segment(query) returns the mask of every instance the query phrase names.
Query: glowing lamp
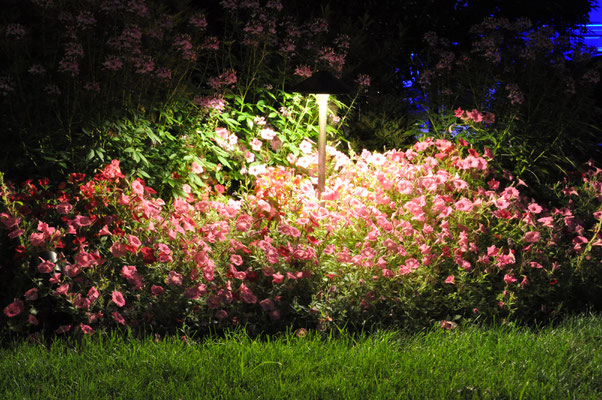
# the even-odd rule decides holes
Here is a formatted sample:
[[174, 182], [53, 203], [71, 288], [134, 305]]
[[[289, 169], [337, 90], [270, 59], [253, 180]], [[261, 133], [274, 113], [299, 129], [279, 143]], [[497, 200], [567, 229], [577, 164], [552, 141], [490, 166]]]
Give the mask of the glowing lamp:
[[345, 94], [351, 91], [350, 87], [330, 73], [325, 71], [321, 71], [313, 74], [313, 75], [292, 88], [292, 91], [305, 94], [315, 94], [319, 108], [319, 127], [318, 150], [318, 192], [320, 197], [324, 190], [325, 184], [326, 142], [326, 135], [327, 113], [328, 99], [330, 94]]

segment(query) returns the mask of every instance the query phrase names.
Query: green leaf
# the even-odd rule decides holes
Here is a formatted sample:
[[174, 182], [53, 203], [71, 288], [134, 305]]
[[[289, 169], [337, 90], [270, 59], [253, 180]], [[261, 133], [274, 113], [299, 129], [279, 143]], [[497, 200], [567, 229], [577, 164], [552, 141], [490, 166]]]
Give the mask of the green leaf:
[[232, 169], [232, 167], [230, 163], [229, 163], [227, 159], [219, 155], [217, 155], [217, 157], [221, 164], [226, 167], [230, 169]]

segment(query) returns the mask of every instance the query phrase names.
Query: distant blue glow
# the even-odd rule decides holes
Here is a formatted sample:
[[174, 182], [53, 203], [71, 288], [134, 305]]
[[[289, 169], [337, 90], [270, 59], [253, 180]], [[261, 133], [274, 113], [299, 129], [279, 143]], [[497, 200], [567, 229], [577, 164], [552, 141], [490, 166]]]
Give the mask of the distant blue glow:
[[586, 31], [583, 37], [583, 42], [586, 46], [594, 48], [598, 54], [602, 54], [602, 8], [598, 7], [600, 8], [591, 11], [589, 17], [590, 21], [591, 22], [585, 25]]

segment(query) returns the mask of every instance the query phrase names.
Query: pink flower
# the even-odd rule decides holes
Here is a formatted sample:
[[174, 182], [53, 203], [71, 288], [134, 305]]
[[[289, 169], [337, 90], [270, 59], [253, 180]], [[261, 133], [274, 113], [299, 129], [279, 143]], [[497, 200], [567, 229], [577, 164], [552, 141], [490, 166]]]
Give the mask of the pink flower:
[[38, 289], [36, 288], [32, 288], [28, 290], [27, 290], [24, 295], [25, 299], [29, 301], [34, 301], [38, 299]]
[[123, 266], [121, 270], [121, 276], [128, 280], [133, 278], [135, 273], [137, 272], [137, 270], [135, 266]]
[[241, 297], [246, 303], [251, 304], [257, 303], [257, 298], [247, 286], [243, 283], [242, 283], [239, 288], [239, 292]]
[[445, 281], [446, 284], [455, 284], [455, 277], [453, 276], [448, 276]]
[[584, 244], [588, 243], [588, 239], [585, 237], [580, 235], [576, 237], [575, 237], [572, 242], [573, 244], [573, 249], [579, 251], [577, 250], [581, 250], [583, 244]]
[[239, 216], [235, 225], [235, 229], [240, 232], [245, 232], [249, 230], [251, 226], [252, 222], [252, 217], [248, 215], [244, 214]]
[[68, 292], [70, 288], [70, 284], [69, 283], [65, 283], [61, 285], [54, 291], [53, 295], [63, 295], [67, 296]]
[[197, 298], [206, 294], [206, 285], [204, 284], [200, 284], [186, 289], [185, 294], [186, 297], [193, 300]]
[[554, 228], [554, 218], [552, 217], [542, 217], [537, 220], [537, 222], [541, 223], [543, 226], [547, 227]]
[[38, 319], [32, 314], [29, 314], [28, 319], [28, 323], [31, 325], [37, 326], [39, 323]]
[[88, 325], [86, 325], [82, 323], [80, 323], [80, 330], [85, 334], [90, 335], [94, 334], [94, 330]]
[[248, 172], [250, 175], [257, 176], [266, 173], [267, 169], [265, 164], [254, 164], [256, 165], [251, 165], [248, 170]]
[[142, 244], [140, 240], [137, 236], [133, 235], [128, 235], [128, 239], [129, 245], [133, 246], [136, 248], [137, 248]]
[[115, 71], [120, 70], [123, 66], [123, 61], [118, 57], [107, 57], [103, 63], [103, 67], [108, 70]]
[[86, 268], [91, 267], [98, 264], [98, 261], [94, 255], [83, 251], [82, 251], [75, 256], [75, 260], [78, 265], [83, 268]]
[[276, 132], [269, 128], [265, 128], [260, 131], [260, 136], [265, 140], [271, 140], [276, 136]]
[[243, 260], [241, 256], [236, 254], [232, 254], [230, 257], [230, 260], [234, 265], [239, 266], [243, 264]]
[[[245, 160], [249, 163], [252, 163], [255, 159], [255, 155], [249, 151], [246, 151], [244, 155]], [[261, 141], [260, 144], [261, 146]]]
[[528, 206], [528, 210], [533, 213], [536, 214], [540, 214], [538, 213], [542, 212], [542, 207], [536, 203], [530, 203]]
[[108, 236], [112, 235], [108, 227], [108, 225], [105, 225], [99, 230], [98, 235], [101, 236]]
[[517, 279], [512, 276], [513, 275], [505, 274], [503, 280], [504, 278], [504, 282], [509, 285], [517, 282]]
[[38, 265], [38, 269], [40, 273], [50, 273], [54, 270], [55, 266], [55, 264], [47, 260], [42, 262]]
[[15, 298], [13, 302], [4, 308], [4, 313], [7, 317], [11, 318], [16, 316], [22, 313], [24, 309], [24, 303], [19, 299]]
[[458, 324], [452, 321], [444, 320], [442, 321], [441, 322], [441, 326], [443, 329], [450, 330], [457, 328]]
[[116, 322], [125, 326], [126, 324], [125, 320], [122, 315], [118, 312], [114, 311], [116, 312], [112, 312], [112, 315]]
[[262, 142], [258, 138], [254, 138], [250, 143], [251, 146], [254, 151], [258, 151], [260, 150], [262, 146]]
[[8, 229], [15, 228], [20, 223], [21, 219], [20, 217], [12, 217], [9, 215], [5, 213], [1, 213], [0, 216], [0, 220]]
[[118, 307], [122, 307], [126, 304], [122, 293], [118, 291], [113, 291], [112, 294], [112, 300]]
[[125, 256], [127, 253], [127, 249], [125, 245], [119, 242], [115, 242], [110, 248], [111, 253], [115, 258], [119, 258]]
[[304, 139], [299, 146], [299, 148], [303, 153], [308, 154], [312, 153], [313, 149], [313, 145], [312, 142], [306, 139]]
[[369, 75], [363, 74], [359, 74], [356, 80], [356, 83], [362, 88], [366, 90], [370, 85], [371, 84], [370, 77]]
[[531, 268], [540, 269], [544, 267], [540, 264], [536, 262], [530, 262], [530, 263]]
[[275, 309], [274, 303], [273, 300], [267, 298], [259, 302], [260, 305], [265, 312], [269, 312]]
[[528, 243], [535, 243], [539, 241], [540, 239], [540, 233], [537, 231], [528, 231], [524, 236], [524, 241]]
[[99, 298], [100, 294], [96, 288], [95, 287], [91, 287], [87, 294], [88, 299], [92, 302]]
[[311, 77], [313, 73], [309, 67], [305, 65], [301, 65], [297, 67], [296, 68], [294, 72], [295, 75], [305, 78], [307, 78]]
[[300, 237], [301, 234], [300, 231], [296, 228], [288, 225], [282, 224], [278, 226], [278, 231], [282, 234], [290, 236], [296, 238]]
[[191, 171], [197, 174], [203, 173], [204, 170], [203, 167], [195, 162], [192, 162], [191, 165]]
[[134, 180], [131, 185], [132, 191], [135, 194], [139, 196], [143, 196], [144, 192], [144, 186], [141, 180], [139, 178], [135, 180]]
[[164, 293], [165, 289], [163, 287], [156, 285], [152, 285], [151, 288], [151, 293], [155, 296], [159, 296]]
[[166, 283], [172, 286], [181, 286], [182, 284], [182, 275], [178, 273], [175, 271], [170, 271], [167, 276], [166, 279]]
[[489, 112], [485, 112], [484, 117], [484, 119], [485, 123], [490, 124], [495, 122], [495, 116], [494, 114]]
[[455, 208], [459, 211], [468, 212], [472, 211], [474, 205], [473, 204], [470, 200], [464, 197], [455, 203]]
[[73, 207], [70, 203], [66, 202], [62, 202], [56, 206], [56, 209], [59, 214], [65, 215], [69, 213], [72, 209]]
[[69, 332], [71, 329], [72, 325], [61, 325], [63, 326], [59, 326], [55, 331], [57, 334], [61, 334]]
[[279, 320], [281, 316], [279, 310], [274, 310], [269, 313], [271, 320]]
[[284, 275], [281, 274], [277, 272], [277, 273], [272, 274], [273, 283], [275, 284], [279, 284], [282, 283], [283, 279], [284, 279]]
[[495, 256], [499, 253], [499, 249], [494, 245], [487, 247], [487, 255], [491, 257]]

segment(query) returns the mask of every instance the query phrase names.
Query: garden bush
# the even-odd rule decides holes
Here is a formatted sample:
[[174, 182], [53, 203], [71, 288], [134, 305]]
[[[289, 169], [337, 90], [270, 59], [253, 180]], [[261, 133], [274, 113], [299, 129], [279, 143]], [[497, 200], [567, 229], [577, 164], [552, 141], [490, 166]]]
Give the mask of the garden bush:
[[0, 151], [0, 169], [9, 178], [20, 181], [47, 177], [56, 182], [73, 170], [89, 174], [115, 158], [121, 159], [124, 173], [145, 179], [163, 196], [181, 191], [181, 184], [199, 185], [198, 180], [186, 182], [189, 173], [184, 169], [192, 159], [210, 169], [220, 164], [224, 171], [213, 176], [225, 185], [230, 175], [239, 186], [238, 161], [230, 158], [211, 141], [217, 123], [248, 134], [240, 137], [242, 146], [252, 141], [260, 128], [276, 128], [284, 147], [299, 145], [301, 136], [312, 137], [313, 131], [305, 126], [318, 116], [311, 106], [301, 110], [301, 100], [283, 92], [285, 84], [294, 84], [318, 70], [327, 70], [341, 76], [350, 42], [348, 37], [328, 31], [328, 23], [319, 17], [297, 22], [278, 1], [224, 1], [199, 9], [183, 2], [176, 7], [156, 0], [96, 0], [83, 2], [34, 0], [12, 3], [0, 19], [1, 34], [0, 39], [0, 115], [4, 123], [7, 141]]
[[[499, 177], [490, 166], [490, 154], [478, 154], [467, 142], [425, 139], [406, 151], [369, 152], [348, 156], [331, 147], [326, 189], [320, 198], [315, 188], [317, 154], [308, 141], [301, 144], [299, 157], [289, 159], [291, 166], [266, 166], [258, 171], [254, 189], [236, 198], [225, 195], [221, 184], [165, 202], [140, 179], [126, 179], [116, 159], [92, 177], [74, 173], [56, 188], [33, 180], [20, 187], [7, 183], [3, 187], [2, 233], [10, 239], [10, 247], [1, 250], [13, 260], [2, 268], [3, 330], [32, 334], [42, 331], [91, 333], [98, 330], [126, 327], [136, 330], [173, 331], [179, 329], [205, 331], [245, 324], [250, 330], [269, 331], [291, 326], [325, 329], [334, 325], [364, 328], [386, 325], [414, 329], [442, 321], [445, 326], [476, 319], [505, 319], [527, 322], [546, 321], [575, 306], [578, 295], [589, 305], [602, 294], [600, 267], [602, 181], [600, 169], [592, 168], [577, 184], [566, 182], [558, 187], [566, 207], [548, 209], [521, 193], [520, 181], [508, 174]], [[38, 253], [49, 249], [59, 254], [55, 261], [39, 259]]]
[[[550, 27], [533, 27], [528, 19], [511, 20], [490, 17], [470, 29], [472, 43], [454, 43], [431, 32], [425, 34], [426, 49], [419, 55], [424, 63], [420, 68], [419, 83], [424, 95], [423, 107], [426, 111], [431, 134], [438, 135], [447, 132], [447, 137], [459, 134], [479, 148], [489, 147], [503, 167], [531, 185], [550, 186], [569, 171], [575, 169], [592, 157], [600, 159], [599, 135], [600, 107], [596, 99], [600, 79], [598, 62], [591, 59], [591, 50], [584, 46], [573, 36], [557, 33]], [[470, 130], [452, 116], [458, 107], [465, 110], [486, 110], [497, 117], [488, 129]]]

